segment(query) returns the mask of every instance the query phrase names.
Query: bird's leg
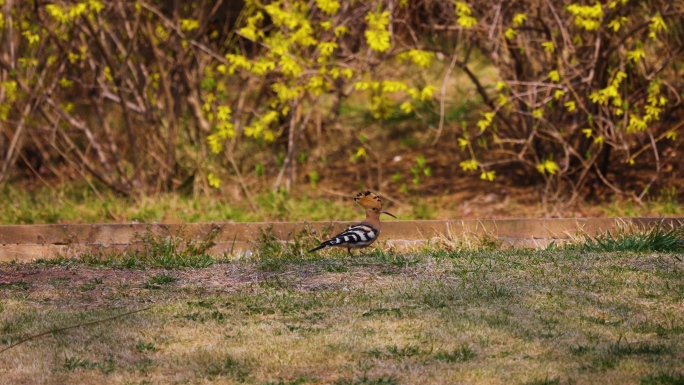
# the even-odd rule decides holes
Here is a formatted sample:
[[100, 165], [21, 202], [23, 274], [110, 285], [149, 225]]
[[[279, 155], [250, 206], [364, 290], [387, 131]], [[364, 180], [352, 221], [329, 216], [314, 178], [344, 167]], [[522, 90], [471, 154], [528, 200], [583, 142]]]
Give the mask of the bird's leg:
[[352, 257], [353, 259], [354, 256], [351, 251], [351, 248], [348, 248], [348, 252], [351, 258]]

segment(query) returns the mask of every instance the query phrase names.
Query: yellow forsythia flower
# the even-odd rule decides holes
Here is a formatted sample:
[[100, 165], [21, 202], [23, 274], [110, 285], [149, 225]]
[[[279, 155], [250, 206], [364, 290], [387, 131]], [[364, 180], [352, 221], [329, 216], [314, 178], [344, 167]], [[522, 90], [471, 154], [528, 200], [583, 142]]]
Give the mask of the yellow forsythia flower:
[[220, 186], [221, 180], [216, 176], [212, 173], [209, 173], [207, 176], [208, 182], [211, 187], [216, 188], [218, 189]]
[[526, 21], [527, 17], [527, 15], [523, 13], [518, 13], [520, 14], [516, 14], [513, 19], [513, 24], [516, 26], [520, 26]]
[[549, 77], [552, 82], [559, 82], [560, 80], [560, 74], [557, 70], [553, 70], [548, 73], [548, 75]]
[[552, 160], [549, 159], [545, 160], [536, 166], [537, 169], [541, 174], [548, 173], [552, 175], [554, 175], [560, 170], [559, 166]]
[[493, 171], [482, 172], [481, 176], [479, 177], [483, 180], [492, 181], [496, 178], [495, 177], [496, 172], [492, 170]]
[[340, 8], [340, 3], [336, 0], [315, 0], [315, 2], [318, 8], [325, 13], [331, 15], [337, 14]]
[[477, 161], [474, 159], [469, 159], [471, 160], [466, 160], [459, 163], [459, 166], [465, 171], [474, 171], [477, 169], [478, 165]]

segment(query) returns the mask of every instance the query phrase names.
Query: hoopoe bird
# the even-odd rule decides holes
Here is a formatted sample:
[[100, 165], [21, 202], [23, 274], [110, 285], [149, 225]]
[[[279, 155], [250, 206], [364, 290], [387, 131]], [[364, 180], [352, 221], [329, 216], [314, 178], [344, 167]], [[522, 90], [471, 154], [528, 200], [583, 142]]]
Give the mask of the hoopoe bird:
[[379, 218], [380, 214], [386, 214], [396, 218], [394, 215], [382, 209], [382, 203], [379, 197], [369, 191], [358, 193], [354, 200], [359, 204], [366, 209], [366, 217], [364, 221], [353, 225], [343, 232], [324, 242], [315, 248], [308, 251], [311, 252], [330, 247], [343, 247], [347, 248], [349, 255], [353, 257], [351, 250], [353, 248], [361, 248], [369, 246], [377, 239], [380, 233], [380, 222]]

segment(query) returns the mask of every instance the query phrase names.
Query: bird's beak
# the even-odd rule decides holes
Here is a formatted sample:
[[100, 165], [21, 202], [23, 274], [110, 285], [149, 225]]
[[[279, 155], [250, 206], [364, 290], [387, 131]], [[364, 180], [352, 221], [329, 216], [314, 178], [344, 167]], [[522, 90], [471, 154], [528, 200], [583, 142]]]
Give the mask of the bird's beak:
[[386, 214], [393, 217], [399, 219], [396, 216], [384, 210], [381, 210], [380, 213]]

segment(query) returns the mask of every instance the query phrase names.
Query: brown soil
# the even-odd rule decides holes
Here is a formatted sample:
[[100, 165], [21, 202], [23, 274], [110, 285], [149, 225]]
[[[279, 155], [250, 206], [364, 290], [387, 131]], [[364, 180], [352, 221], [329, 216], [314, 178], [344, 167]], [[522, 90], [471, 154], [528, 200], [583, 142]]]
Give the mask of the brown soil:
[[[671, 200], [684, 201], [684, 158], [681, 154], [684, 138], [661, 146], [660, 160], [661, 168], [656, 181], [642, 199], [638, 198], [656, 175], [655, 167], [650, 167], [645, 164], [653, 164], [652, 154], [642, 155], [641, 162], [629, 167], [622, 164], [620, 159], [612, 159], [606, 178], [614, 186], [615, 190], [603, 183], [598, 176], [592, 175], [574, 203], [567, 206], [567, 192], [561, 198], [544, 200], [546, 186], [542, 175], [536, 170], [520, 164], [513, 164], [492, 167], [496, 172], [496, 179], [492, 182], [479, 179], [480, 172], [464, 172], [458, 164], [467, 158], [457, 145], [456, 135], [452, 132], [453, 138], [444, 135], [436, 147], [430, 144], [433, 138], [432, 132], [415, 136], [416, 145], [406, 146], [399, 139], [375, 140], [384, 145], [368, 145], [377, 148], [377, 153], [365, 161], [350, 164], [342, 153], [334, 154], [337, 160], [329, 162], [320, 174], [322, 178], [319, 185], [324, 192], [331, 191], [346, 195], [351, 194], [350, 185], [376, 190], [396, 204], [433, 206], [435, 219], [448, 219], [453, 216], [464, 219], [503, 218], [574, 217], [604, 217], [607, 213], [601, 207], [611, 203], [618, 205], [630, 202], [646, 215], [664, 215], [656, 209], [652, 210], [645, 206], [646, 202]], [[432, 172], [431, 176], [420, 175], [420, 184], [413, 184], [411, 168], [416, 165], [416, 158], [424, 156]], [[304, 169], [298, 180], [300, 186], [305, 185], [308, 180]], [[399, 182], [391, 181], [394, 173], [402, 175]], [[408, 194], [400, 192], [402, 184], [407, 184]], [[303, 194], [311, 194], [306, 187], [300, 187]]]

